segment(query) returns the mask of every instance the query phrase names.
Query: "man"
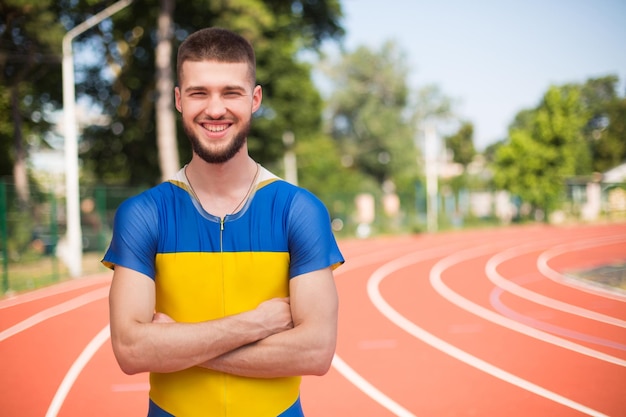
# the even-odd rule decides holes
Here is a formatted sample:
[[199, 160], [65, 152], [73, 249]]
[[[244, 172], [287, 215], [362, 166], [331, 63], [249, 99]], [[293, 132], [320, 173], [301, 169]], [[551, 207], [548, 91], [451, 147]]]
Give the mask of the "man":
[[262, 90], [255, 80], [255, 57], [251, 44], [239, 35], [224, 29], [211, 28], [194, 33], [179, 47], [177, 67], [179, 85], [175, 89], [176, 105], [193, 150], [192, 160], [171, 179], [123, 203], [117, 211], [112, 242], [102, 262], [115, 270], [110, 292], [110, 319], [113, 350], [122, 370], [127, 373], [150, 372], [149, 416], [207, 417], [303, 416], [299, 396], [300, 374], [322, 375], [329, 369], [336, 343], [338, 301], [332, 270], [344, 261], [330, 229], [328, 212], [318, 199], [308, 192], [279, 179], [248, 157], [247, 136], [253, 113], [261, 106]]

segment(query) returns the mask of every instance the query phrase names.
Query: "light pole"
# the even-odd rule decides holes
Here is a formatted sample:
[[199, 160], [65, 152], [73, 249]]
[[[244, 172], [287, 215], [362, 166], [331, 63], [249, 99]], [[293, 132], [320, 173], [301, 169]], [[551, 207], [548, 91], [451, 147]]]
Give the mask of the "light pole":
[[72, 42], [74, 38], [130, 4], [134, 0], [120, 0], [67, 32], [62, 41], [63, 58], [62, 63], [63, 104], [65, 139], [66, 196], [67, 246], [66, 260], [69, 271], [71, 277], [79, 277], [82, 272], [82, 235], [80, 219], [80, 208], [78, 162], [78, 131], [75, 110], [75, 87]]
[[425, 141], [424, 146], [425, 166], [427, 198], [427, 230], [432, 233], [437, 232], [438, 228], [438, 160], [439, 150], [438, 137], [434, 123], [427, 123], [424, 136]]
[[295, 137], [294, 133], [290, 131], [286, 131], [282, 137], [283, 142], [285, 146], [285, 151], [283, 159], [284, 162], [285, 180], [295, 185], [298, 185], [297, 162], [295, 152], [293, 148], [295, 143]]

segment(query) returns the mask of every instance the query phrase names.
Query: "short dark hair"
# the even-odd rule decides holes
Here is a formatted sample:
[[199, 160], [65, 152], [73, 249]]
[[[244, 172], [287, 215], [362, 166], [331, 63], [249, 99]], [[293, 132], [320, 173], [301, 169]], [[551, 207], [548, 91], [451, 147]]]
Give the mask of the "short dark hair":
[[252, 84], [254, 85], [256, 81], [256, 62], [254, 50], [250, 42], [240, 35], [227, 29], [212, 27], [197, 31], [188, 36], [179, 47], [177, 57], [177, 76], [180, 83], [181, 78], [182, 64], [186, 61], [193, 61], [197, 62], [207, 60], [212, 60], [220, 62], [235, 63], [244, 63], [248, 64]]

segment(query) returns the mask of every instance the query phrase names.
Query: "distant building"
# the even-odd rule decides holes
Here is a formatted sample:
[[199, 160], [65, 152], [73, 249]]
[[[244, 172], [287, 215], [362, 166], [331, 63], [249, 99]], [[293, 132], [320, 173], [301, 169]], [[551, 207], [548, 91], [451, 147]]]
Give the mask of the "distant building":
[[582, 220], [591, 221], [598, 219], [602, 212], [609, 215], [620, 214], [626, 214], [626, 162], [601, 174], [597, 174], [590, 177], [574, 177], [567, 180], [566, 182], [568, 193], [568, 197], [572, 205], [573, 212], [578, 214]]

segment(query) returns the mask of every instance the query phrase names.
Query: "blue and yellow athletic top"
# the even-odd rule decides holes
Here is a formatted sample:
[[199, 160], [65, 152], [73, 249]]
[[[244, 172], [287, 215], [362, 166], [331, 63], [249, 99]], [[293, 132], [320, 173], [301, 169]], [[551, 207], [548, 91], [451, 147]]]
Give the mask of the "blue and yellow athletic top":
[[[206, 212], [195, 197], [182, 168], [172, 179], [127, 200], [119, 207], [115, 218], [112, 241], [102, 263], [111, 268], [120, 265], [142, 273], [154, 279], [156, 287], [156, 310], [167, 314], [178, 322], [195, 322], [216, 319], [254, 309], [263, 301], [271, 298], [289, 296], [289, 278], [328, 267], [336, 268], [344, 261], [330, 227], [329, 215], [324, 205], [312, 193], [281, 180], [261, 167], [254, 192], [240, 211], [221, 219]], [[179, 372], [150, 375], [150, 416], [210, 417], [282, 417], [303, 416], [299, 398], [300, 377], [261, 379], [242, 377], [195, 367]]]

